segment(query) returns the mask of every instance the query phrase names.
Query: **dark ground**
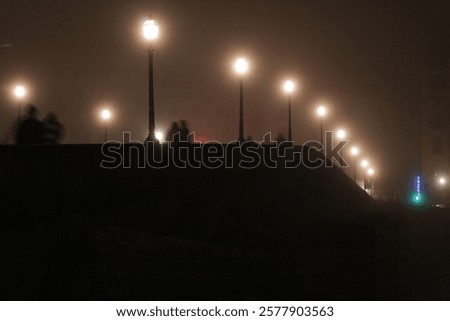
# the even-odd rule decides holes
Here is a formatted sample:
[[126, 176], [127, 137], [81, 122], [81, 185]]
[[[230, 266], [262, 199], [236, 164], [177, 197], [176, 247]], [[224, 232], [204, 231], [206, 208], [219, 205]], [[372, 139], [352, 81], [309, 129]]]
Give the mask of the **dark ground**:
[[172, 166], [164, 170], [140, 169], [123, 169], [106, 170], [100, 168], [101, 153], [99, 145], [74, 145], [70, 146], [0, 146], [1, 199], [0, 206], [0, 249], [2, 257], [0, 298], [27, 300], [58, 299], [136, 300], [161, 299], [190, 299], [379, 300], [448, 300], [450, 296], [450, 277], [447, 269], [450, 265], [450, 210], [438, 210], [410, 211], [402, 207], [379, 206], [338, 169], [277, 168], [272, 170], [262, 165], [253, 170], [231, 169], [176, 169]]

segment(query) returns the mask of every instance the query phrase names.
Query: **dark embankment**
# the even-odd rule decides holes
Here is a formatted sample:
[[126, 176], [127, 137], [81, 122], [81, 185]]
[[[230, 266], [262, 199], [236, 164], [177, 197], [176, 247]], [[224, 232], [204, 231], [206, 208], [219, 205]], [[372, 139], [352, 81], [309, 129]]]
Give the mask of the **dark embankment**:
[[[251, 163], [250, 151], [234, 151], [233, 168], [177, 168], [173, 163], [165, 169], [138, 168], [138, 160], [145, 153], [141, 147], [129, 145], [119, 152], [128, 160], [131, 154], [134, 161], [120, 165], [103, 156], [99, 145], [68, 145], [64, 146], [0, 146], [1, 199], [0, 210], [1, 219], [2, 283], [0, 294], [3, 299], [369, 299], [398, 298], [400, 292], [394, 281], [397, 276], [402, 243], [399, 236], [403, 225], [379, 213], [373, 201], [339, 169], [321, 167], [313, 170], [304, 165], [288, 169], [281, 161], [285, 158], [260, 147], [252, 151], [268, 162], [249, 170], [236, 166], [241, 160]], [[211, 167], [217, 165], [192, 146], [185, 146], [176, 153], [190, 153]], [[114, 169], [100, 167], [102, 160], [108, 160]], [[150, 158], [159, 158], [164, 153], [158, 149]], [[273, 167], [269, 158], [278, 162]], [[207, 155], [218, 154], [213, 149]]]

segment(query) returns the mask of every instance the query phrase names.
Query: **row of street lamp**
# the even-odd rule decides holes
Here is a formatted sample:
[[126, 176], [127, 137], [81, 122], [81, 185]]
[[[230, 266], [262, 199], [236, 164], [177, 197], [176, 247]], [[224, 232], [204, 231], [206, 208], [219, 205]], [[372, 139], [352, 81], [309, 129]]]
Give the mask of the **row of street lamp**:
[[[148, 54], [148, 133], [146, 141], [158, 141], [162, 139], [162, 133], [156, 132], [155, 121], [154, 82], [154, 70], [153, 63], [155, 50], [154, 43], [159, 35], [159, 27], [155, 20], [151, 19], [146, 19], [143, 24], [143, 37], [147, 40], [149, 45], [147, 50]], [[249, 72], [249, 63], [245, 58], [241, 57], [235, 61], [234, 66], [235, 71], [239, 77], [239, 92], [240, 96], [239, 103], [239, 132], [238, 139], [240, 142], [244, 141], [244, 82], [245, 75]], [[292, 95], [297, 87], [293, 80], [286, 80], [283, 85], [283, 89], [288, 97], [288, 140], [293, 142], [292, 131]], [[320, 120], [320, 136], [321, 144], [324, 145], [324, 120], [328, 112], [325, 106], [319, 106], [317, 109], [317, 114]], [[21, 116], [21, 106], [23, 98], [26, 94], [26, 87], [19, 85], [15, 87], [14, 93], [17, 98], [19, 103], [18, 113], [19, 123]], [[112, 117], [111, 110], [103, 109], [100, 115], [105, 125], [105, 141], [107, 141], [107, 125]], [[363, 160], [360, 165], [364, 170], [364, 180], [366, 180], [366, 175], [373, 176], [375, 172], [373, 168], [369, 168], [369, 161]], [[354, 158], [354, 179], [356, 182], [356, 158], [359, 154], [359, 150], [356, 146], [351, 149], [351, 154]], [[341, 129], [336, 132], [337, 137], [342, 140], [346, 139], [347, 133]]]

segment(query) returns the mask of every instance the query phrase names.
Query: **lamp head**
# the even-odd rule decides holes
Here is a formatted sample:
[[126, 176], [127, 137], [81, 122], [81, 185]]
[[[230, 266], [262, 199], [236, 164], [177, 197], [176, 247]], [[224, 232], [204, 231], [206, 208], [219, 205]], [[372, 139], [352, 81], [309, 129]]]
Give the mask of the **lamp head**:
[[156, 22], [157, 21], [153, 20], [147, 19], [149, 20], [145, 20], [143, 24], [143, 30], [144, 38], [146, 38], [148, 40], [152, 41], [157, 39], [159, 35], [159, 27]]
[[287, 80], [284, 84], [283, 88], [285, 92], [289, 94], [293, 93], [295, 89], [295, 85], [293, 81], [289, 80]]
[[318, 116], [322, 118], [322, 117], [326, 116], [327, 112], [327, 109], [323, 106], [319, 106], [317, 110], [317, 112]]
[[234, 68], [237, 74], [242, 75], [246, 74], [248, 72], [249, 66], [247, 60], [244, 58], [239, 58], [235, 61]]
[[361, 167], [366, 168], [370, 165], [369, 164], [368, 160], [362, 160], [361, 163]]
[[112, 116], [112, 115], [110, 111], [106, 109], [102, 110], [101, 114], [101, 118], [106, 121], [110, 120]]
[[14, 93], [17, 98], [23, 98], [26, 94], [26, 90], [24, 86], [20, 85], [19, 85], [15, 87]]
[[338, 138], [339, 139], [343, 140], [344, 139], [347, 137], [347, 134], [345, 130], [341, 129], [339, 129], [336, 133], [336, 134]]
[[351, 150], [351, 154], [352, 156], [356, 156], [359, 155], [359, 148], [355, 147], [352, 147]]

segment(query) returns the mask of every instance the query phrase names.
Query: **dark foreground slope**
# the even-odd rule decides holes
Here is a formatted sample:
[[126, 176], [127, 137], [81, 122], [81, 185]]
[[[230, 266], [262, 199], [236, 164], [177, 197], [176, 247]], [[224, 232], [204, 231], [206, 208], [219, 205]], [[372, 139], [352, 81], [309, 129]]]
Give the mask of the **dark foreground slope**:
[[[0, 146], [1, 200], [0, 208], [1, 230], [1, 248], [3, 259], [1, 297], [21, 299], [205, 299], [278, 299], [367, 299], [395, 297], [397, 289], [389, 286], [396, 273], [400, 242], [397, 237], [400, 226], [378, 213], [373, 201], [337, 168], [310, 169], [305, 166], [285, 168], [280, 161], [274, 169], [268, 164], [245, 170], [236, 166], [240, 160], [248, 160], [248, 154], [235, 153], [232, 168], [178, 168], [172, 164], [165, 169], [138, 168], [137, 162], [129, 164], [131, 168], [104, 169], [99, 166], [105, 158], [99, 145], [79, 145], [75, 146]], [[127, 158], [130, 154], [128, 145], [122, 153]], [[264, 150], [260, 147], [255, 150], [262, 157]], [[270, 155], [278, 161], [282, 156]]]

